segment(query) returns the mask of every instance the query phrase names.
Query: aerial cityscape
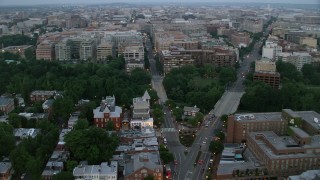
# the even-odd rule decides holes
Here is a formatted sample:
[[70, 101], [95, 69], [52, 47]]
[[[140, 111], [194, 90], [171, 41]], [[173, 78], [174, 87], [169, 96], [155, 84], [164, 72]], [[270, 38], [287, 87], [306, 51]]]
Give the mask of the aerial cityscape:
[[179, 0], [175, 1], [163, 0], [119, 0], [66, 1], [14, 0], [0, 0], [0, 180], [226, 180], [320, 180], [320, 2], [316, 0], [270, 0], [206, 1]]

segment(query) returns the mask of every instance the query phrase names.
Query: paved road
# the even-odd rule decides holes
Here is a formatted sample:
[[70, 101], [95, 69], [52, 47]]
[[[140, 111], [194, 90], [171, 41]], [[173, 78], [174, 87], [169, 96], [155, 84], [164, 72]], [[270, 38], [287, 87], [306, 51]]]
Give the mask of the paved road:
[[150, 70], [152, 77], [152, 86], [155, 91], [156, 91], [161, 103], [165, 103], [167, 100], [168, 99], [164, 88], [162, 84], [163, 78], [164, 77], [160, 76], [156, 68], [156, 63], [153, 54], [152, 45], [149, 38], [146, 41], [146, 48], [148, 52], [148, 56], [150, 64]]

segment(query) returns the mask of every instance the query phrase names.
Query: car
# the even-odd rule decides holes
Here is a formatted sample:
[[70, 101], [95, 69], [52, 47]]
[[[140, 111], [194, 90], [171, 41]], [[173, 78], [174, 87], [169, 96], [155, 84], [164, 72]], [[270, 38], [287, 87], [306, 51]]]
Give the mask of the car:
[[178, 164], [177, 160], [174, 160], [174, 165], [177, 165]]
[[203, 141], [203, 144], [206, 144], [206, 141]]
[[204, 160], [199, 160], [198, 163], [200, 165], [202, 165], [204, 162]]
[[208, 127], [210, 125], [206, 124], [205, 123], [205, 127]]
[[26, 175], [26, 173], [23, 173], [20, 178], [20, 179], [24, 179]]

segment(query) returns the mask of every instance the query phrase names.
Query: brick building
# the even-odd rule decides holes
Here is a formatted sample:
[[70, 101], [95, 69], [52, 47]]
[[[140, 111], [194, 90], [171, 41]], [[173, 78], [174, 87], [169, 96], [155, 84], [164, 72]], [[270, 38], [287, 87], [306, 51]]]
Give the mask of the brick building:
[[255, 64], [255, 72], [253, 78], [254, 81], [261, 81], [265, 83], [270, 85], [271, 87], [275, 89], [279, 89], [280, 85], [280, 73], [276, 72], [276, 64], [275, 62], [270, 60], [271, 59], [261, 59], [263, 60], [256, 61]]
[[244, 114], [240, 114], [230, 115], [228, 118], [227, 133], [227, 137], [226, 139], [227, 143], [240, 143], [246, 140], [246, 136], [248, 132], [265, 131], [271, 131], [271, 130], [277, 133], [278, 134], [283, 134], [287, 132], [287, 127], [288, 123], [287, 121], [282, 119], [281, 116], [281, 112], [274, 112], [272, 113], [262, 113]]
[[242, 46], [246, 47], [250, 44], [251, 38], [250, 40], [250, 35], [248, 33], [242, 32], [235, 32], [231, 33], [230, 37], [231, 43], [237, 47], [241, 47]]
[[124, 180], [143, 180], [148, 174], [153, 175], [155, 180], [162, 180], [164, 179], [163, 174], [163, 165], [162, 165], [160, 160], [160, 156], [158, 152], [150, 152], [146, 153], [140, 153], [132, 155], [130, 159], [126, 161], [125, 165], [124, 166]]
[[32, 91], [30, 95], [30, 100], [31, 102], [44, 101], [52, 97], [58, 93], [55, 91], [48, 91], [34, 90], [36, 91]]
[[115, 97], [107, 96], [106, 98], [101, 101], [101, 105], [95, 109], [93, 110], [94, 118], [94, 125], [101, 128], [106, 128], [109, 121], [112, 121], [116, 130], [120, 130], [121, 126], [122, 114], [122, 108], [118, 106], [115, 105]]
[[0, 97], [0, 111], [4, 112], [6, 114], [10, 113], [13, 109], [14, 111], [15, 106], [14, 108], [14, 100], [15, 99], [11, 98]]
[[39, 60], [43, 60], [41, 59], [51, 61], [55, 60], [55, 47], [52, 43], [48, 41], [45, 41], [43, 42], [37, 46], [36, 51], [36, 59]]

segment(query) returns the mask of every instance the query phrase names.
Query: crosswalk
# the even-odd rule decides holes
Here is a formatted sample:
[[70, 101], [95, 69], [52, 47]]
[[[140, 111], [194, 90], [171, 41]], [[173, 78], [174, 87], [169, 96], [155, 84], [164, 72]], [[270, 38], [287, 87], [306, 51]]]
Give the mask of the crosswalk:
[[174, 128], [161, 128], [161, 132], [163, 133], [164, 132], [176, 132], [176, 129]]

